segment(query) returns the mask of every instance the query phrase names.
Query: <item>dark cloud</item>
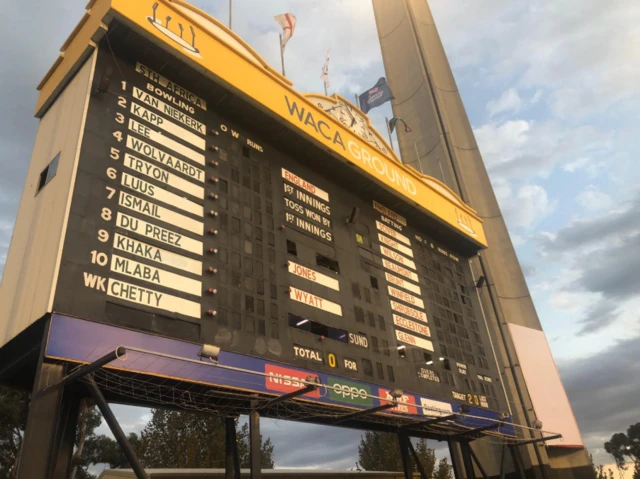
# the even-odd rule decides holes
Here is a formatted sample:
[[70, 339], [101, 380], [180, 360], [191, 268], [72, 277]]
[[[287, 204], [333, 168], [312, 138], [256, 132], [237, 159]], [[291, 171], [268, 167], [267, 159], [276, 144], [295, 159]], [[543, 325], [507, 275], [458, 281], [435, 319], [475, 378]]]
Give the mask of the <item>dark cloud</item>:
[[637, 399], [637, 395], [640, 390], [640, 335], [620, 342], [601, 352], [579, 360], [559, 361], [558, 367], [586, 445], [594, 455], [596, 462], [604, 464], [612, 462], [612, 458], [603, 451], [603, 444], [613, 433], [625, 431], [629, 425], [640, 421], [640, 404]]
[[277, 467], [312, 467], [324, 469], [346, 469], [355, 468], [355, 464], [358, 459], [358, 445], [363, 432], [349, 429], [292, 422], [288, 421], [276, 421], [267, 419], [262, 421], [261, 432], [265, 437], [270, 437], [275, 446], [275, 462]]
[[[270, 437], [275, 447], [275, 468], [300, 467], [307, 467], [326, 470], [342, 470], [355, 468], [358, 457], [358, 448], [361, 436], [365, 434], [364, 431], [341, 428], [267, 419], [263, 419], [261, 423], [261, 432], [264, 437]], [[435, 449], [437, 458], [449, 457], [447, 444], [434, 441], [429, 441], [428, 446]]]
[[633, 198], [627, 203], [620, 206], [617, 211], [608, 212], [598, 218], [575, 220], [567, 226], [558, 230], [554, 239], [546, 238], [541, 239], [544, 252], [550, 254], [572, 252], [600, 242], [610, 240], [622, 235], [626, 235], [636, 232], [640, 227], [640, 192], [636, 192]]
[[526, 278], [530, 281], [536, 278], [539, 272], [540, 272], [539, 267], [538, 265], [530, 263], [521, 262], [521, 267], [522, 271]]
[[573, 268], [579, 271], [579, 277], [563, 289], [569, 292], [598, 293], [601, 299], [587, 310], [582, 321], [583, 326], [580, 334], [592, 333], [612, 324], [616, 321], [623, 303], [637, 296], [640, 289], [640, 255], [636, 253], [640, 245], [640, 191], [633, 198], [616, 211], [612, 211], [596, 218], [577, 220], [560, 229], [554, 237], [540, 236], [539, 241], [543, 252], [554, 261], [569, 258]]
[[[583, 277], [579, 280], [580, 284], [587, 292], [599, 292], [610, 299], [627, 299], [636, 295], [640, 290], [640, 255], [638, 251], [640, 244], [640, 236], [636, 235], [619, 242], [614, 246], [605, 245], [597, 251], [586, 255], [583, 270]], [[636, 227], [640, 227], [637, 222]]]
[[614, 323], [618, 317], [620, 303], [609, 299], [602, 299], [587, 310], [581, 322], [582, 326], [578, 334], [583, 335], [596, 332]]

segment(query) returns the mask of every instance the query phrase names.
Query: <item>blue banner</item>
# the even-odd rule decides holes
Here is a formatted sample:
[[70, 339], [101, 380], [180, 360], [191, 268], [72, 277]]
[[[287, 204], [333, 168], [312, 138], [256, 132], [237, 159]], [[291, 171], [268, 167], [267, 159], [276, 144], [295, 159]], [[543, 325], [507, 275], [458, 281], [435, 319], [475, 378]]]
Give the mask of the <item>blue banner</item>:
[[359, 108], [366, 114], [373, 108], [377, 107], [388, 101], [395, 99], [389, 87], [385, 78], [381, 77], [374, 87], [359, 96]]
[[[317, 378], [325, 386], [301, 396], [302, 400], [362, 409], [378, 406], [387, 402], [370, 396], [377, 396], [390, 399], [389, 388], [285, 364], [268, 361], [227, 351], [221, 351], [217, 364], [245, 370], [246, 372], [211, 366], [209, 360], [198, 355], [201, 345], [60, 315], [54, 313], [45, 353], [47, 357], [77, 362], [89, 363], [114, 350], [119, 346], [142, 349], [174, 357], [160, 356], [128, 350], [124, 358], [113, 361], [107, 367], [143, 374], [226, 387], [237, 390], [250, 391], [282, 395], [304, 387], [303, 380], [310, 376]], [[404, 392], [400, 401], [406, 403], [386, 411], [390, 413], [419, 417], [449, 414], [459, 412], [462, 404], [439, 400], [427, 396]], [[492, 424], [501, 417], [498, 412], [471, 406], [469, 414], [476, 417], [459, 417], [455, 422], [466, 427], [475, 428]], [[515, 435], [513, 426], [506, 424], [495, 430], [502, 434]], [[181, 358], [203, 362], [200, 364], [181, 360]]]

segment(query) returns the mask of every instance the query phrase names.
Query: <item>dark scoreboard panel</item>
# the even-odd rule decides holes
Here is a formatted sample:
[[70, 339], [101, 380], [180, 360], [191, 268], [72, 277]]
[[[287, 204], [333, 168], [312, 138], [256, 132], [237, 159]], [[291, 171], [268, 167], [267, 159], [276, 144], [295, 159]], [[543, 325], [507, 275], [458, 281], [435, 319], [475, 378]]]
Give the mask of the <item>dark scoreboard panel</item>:
[[[306, 165], [303, 159], [284, 154], [277, 141], [252, 134], [251, 118], [231, 122], [208, 96], [207, 79], [178, 81], [164, 73], [166, 64], [179, 63], [173, 56], [148, 56], [129, 51], [111, 51], [103, 44], [98, 51], [93, 94], [90, 99], [54, 307], [57, 312], [198, 343], [214, 344], [229, 351], [414, 392], [494, 410], [507, 410], [467, 259], [430, 239], [430, 234], [377, 200], [349, 189], [332, 177], [330, 156], [325, 165]], [[101, 79], [111, 76], [108, 91], [98, 92]]]

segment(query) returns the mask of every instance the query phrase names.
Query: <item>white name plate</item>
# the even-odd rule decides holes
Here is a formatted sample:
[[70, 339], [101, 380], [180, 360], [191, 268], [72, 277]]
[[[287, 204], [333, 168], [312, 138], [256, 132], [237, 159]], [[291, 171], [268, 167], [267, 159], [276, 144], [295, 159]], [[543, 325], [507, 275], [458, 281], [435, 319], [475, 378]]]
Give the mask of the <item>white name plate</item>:
[[385, 268], [396, 273], [406, 277], [416, 282], [420, 282], [419, 281], [417, 274], [405, 268], [383, 258], [382, 259], [382, 263]]
[[184, 235], [153, 224], [147, 222], [120, 212], [118, 212], [116, 219], [116, 226], [123, 229], [160, 242], [197, 254], [203, 255], [203, 242], [187, 237]]
[[166, 208], [134, 196], [121, 190], [119, 198], [119, 203], [121, 206], [167, 223], [187, 230], [200, 235], [203, 235], [203, 223], [187, 217]]
[[390, 300], [391, 309], [397, 312], [418, 320], [425, 322], [427, 322], [427, 315], [423, 312], [402, 304], [392, 300]]
[[113, 244], [115, 249], [129, 253], [133, 255], [153, 261], [157, 263], [173, 267], [191, 273], [198, 275], [202, 275], [202, 262], [162, 249], [123, 235], [115, 232]]
[[432, 342], [398, 330], [395, 330], [397, 340], [402, 342], [408, 344], [433, 352], [434, 348]]
[[339, 282], [335, 279], [306, 267], [288, 260], [288, 271], [297, 276], [330, 288], [337, 291], [340, 291]]
[[410, 320], [400, 316], [396, 314], [393, 314], [393, 321], [396, 326], [403, 328], [422, 335], [430, 337], [430, 328], [427, 326]]
[[145, 104], [178, 121], [189, 128], [196, 131], [202, 135], [206, 135], [206, 129], [204, 124], [190, 117], [184, 113], [156, 98], [148, 93], [141, 90], [136, 87], [133, 87], [133, 95], [135, 99]]
[[194, 295], [197, 296], [202, 296], [202, 285], [200, 281], [189, 278], [151, 266], [114, 254], [112, 254], [111, 263], [111, 271], [144, 281]]
[[133, 119], [129, 119], [128, 128], [132, 131], [150, 140], [170, 149], [179, 154], [201, 165], [205, 165], [205, 158], [204, 154], [195, 151], [149, 127]]
[[414, 306], [424, 309], [424, 303], [422, 299], [400, 290], [392, 286], [388, 285], [388, 291], [389, 295], [395, 298], [399, 299], [408, 303]]
[[403, 253], [412, 258], [414, 257], [413, 251], [408, 247], [378, 232], [378, 236], [380, 243], [384, 244], [402, 253]]
[[337, 315], [342, 317], [342, 307], [338, 304], [322, 298], [307, 292], [305, 292], [296, 288], [290, 287], [290, 299]]
[[202, 150], [206, 149], [206, 144], [205, 139], [198, 136], [173, 122], [166, 119], [138, 104], [131, 102], [130, 110], [131, 114], [181, 139]]
[[413, 283], [407, 281], [399, 277], [393, 275], [385, 271], [385, 278], [388, 282], [398, 286], [421, 296], [421, 291], [419, 286]]
[[185, 198], [139, 178], [123, 172], [121, 179], [122, 185], [133, 191], [137, 192], [166, 204], [171, 205], [190, 213], [200, 217], [204, 216], [204, 210], [203, 206]]
[[302, 189], [328, 202], [329, 200], [329, 194], [325, 191], [301, 178], [294, 174], [283, 168], [282, 168], [281, 172], [284, 179], [288, 181]]
[[386, 216], [399, 223], [407, 227], [407, 219], [402, 216], [396, 213], [379, 203], [374, 200], [373, 205], [374, 209]]
[[107, 295], [113, 297], [128, 301], [136, 304], [143, 305], [173, 313], [177, 313], [199, 319], [201, 316], [201, 307], [199, 303], [131, 284], [114, 278], [109, 278], [107, 291]]
[[130, 135], [127, 135], [127, 147], [147, 158], [153, 160], [188, 176], [193, 179], [203, 183], [204, 181], [204, 170], [193, 166], [188, 163], [173, 156], [141, 140]]
[[380, 244], [380, 249], [382, 254], [402, 265], [410, 268], [416, 270], [416, 266], [414, 262], [408, 258], [407, 258], [392, 250]]
[[405, 236], [391, 228], [385, 225], [381, 221], [376, 220], [376, 225], [377, 229], [381, 231], [390, 236], [398, 241], [403, 243], [409, 246], [412, 246], [409, 238]]
[[204, 188], [167, 171], [152, 164], [126, 153], [123, 162], [124, 166], [145, 176], [156, 180], [198, 198], [204, 198]]

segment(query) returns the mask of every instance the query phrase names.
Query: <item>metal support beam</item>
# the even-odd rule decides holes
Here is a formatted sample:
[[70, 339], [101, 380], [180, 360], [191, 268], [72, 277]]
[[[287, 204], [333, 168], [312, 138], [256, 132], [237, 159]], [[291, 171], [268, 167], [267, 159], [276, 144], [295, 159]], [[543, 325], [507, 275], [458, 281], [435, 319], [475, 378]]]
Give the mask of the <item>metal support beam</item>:
[[44, 326], [44, 333], [40, 346], [40, 354], [35, 375], [22, 447], [16, 475], [17, 479], [45, 478], [52, 477], [53, 472], [67, 474], [70, 469], [75, 435], [75, 425], [78, 413], [78, 403], [75, 399], [73, 392], [65, 388], [54, 389], [43, 395], [38, 394], [51, 385], [61, 380], [66, 372], [64, 365], [44, 362], [44, 351], [48, 335], [49, 321]]
[[389, 403], [365, 410], [359, 411], [352, 413], [336, 418], [333, 422], [334, 425], [337, 424], [364, 416], [369, 415], [388, 409], [398, 406], [394, 403]]
[[407, 443], [409, 450], [411, 453], [413, 457], [415, 464], [422, 479], [430, 479], [427, 475], [422, 464], [421, 463], [419, 458], [410, 440], [408, 440]]
[[501, 453], [500, 474], [500, 478], [498, 479], [505, 479], [505, 465], [506, 451], [506, 447], [504, 444], [501, 449]]
[[400, 427], [400, 429], [411, 429], [418, 428], [439, 423], [454, 419], [458, 416], [455, 414], [439, 417], [416, 423], [407, 424]]
[[[254, 409], [249, 415], [250, 435], [250, 475], [251, 479], [261, 479], [261, 470], [262, 456], [261, 445], [260, 422], [260, 415], [258, 409]], [[257, 408], [257, 401], [252, 401], [252, 407]]]
[[400, 452], [403, 465], [403, 470], [405, 479], [413, 479], [413, 473], [411, 469], [411, 461], [409, 455], [409, 446], [408, 444], [410, 441], [406, 433], [400, 432], [397, 433], [398, 439]]
[[474, 434], [481, 433], [481, 432], [498, 428], [501, 425], [498, 423], [491, 424], [467, 431], [450, 436], [449, 439], [455, 440], [459, 440], [472, 441], [478, 438], [470, 437]]
[[470, 448], [469, 443], [465, 441], [460, 441], [460, 447], [463, 459], [463, 462], [466, 474], [467, 479], [475, 479], [476, 477], [470, 452]]
[[470, 445], [468, 445], [468, 449], [472, 459], [473, 459], [476, 465], [480, 471], [482, 475], [483, 479], [488, 479], [488, 477], [484, 469], [475, 453]]
[[316, 390], [319, 387], [316, 385], [308, 385], [303, 388], [275, 398], [266, 402], [256, 408], [258, 411], [262, 411], [282, 402], [289, 400]]
[[557, 439], [562, 438], [562, 434], [553, 435], [553, 436], [538, 438], [516, 443], [514, 443], [514, 446], [520, 446], [537, 443], [542, 442], [544, 442]]
[[102, 415], [123, 452], [135, 474], [138, 479], [149, 479], [138, 459], [135, 452], [126, 437], [113, 413], [108, 404], [94, 380], [90, 375], [87, 382], [89, 391], [91, 395], [94, 399]]
[[72, 460], [76, 438], [76, 432], [79, 417], [81, 397], [77, 387], [72, 386], [62, 389], [62, 398], [58, 421], [59, 434], [55, 439], [53, 443], [51, 473], [51, 478], [64, 477], [68, 477], [73, 467]]
[[231, 417], [226, 417], [225, 419], [225, 479], [240, 479], [240, 467], [236, 433], [236, 427], [235, 418]]
[[453, 441], [447, 440], [453, 470], [455, 479], [465, 479], [465, 475], [461, 473], [463, 472], [461, 466], [461, 461], [462, 457], [460, 451], [460, 443]]
[[523, 466], [520, 457], [518, 449], [514, 446], [510, 445], [509, 448], [511, 453], [512, 459], [516, 473], [516, 477], [519, 479], [526, 479]]
[[80, 367], [70, 374], [64, 377], [59, 381], [44, 388], [38, 395], [43, 395], [45, 392], [54, 387], [62, 387], [75, 381], [96, 370], [122, 356], [126, 355], [126, 349], [122, 347], [118, 347], [117, 349], [105, 355], [91, 363]]

